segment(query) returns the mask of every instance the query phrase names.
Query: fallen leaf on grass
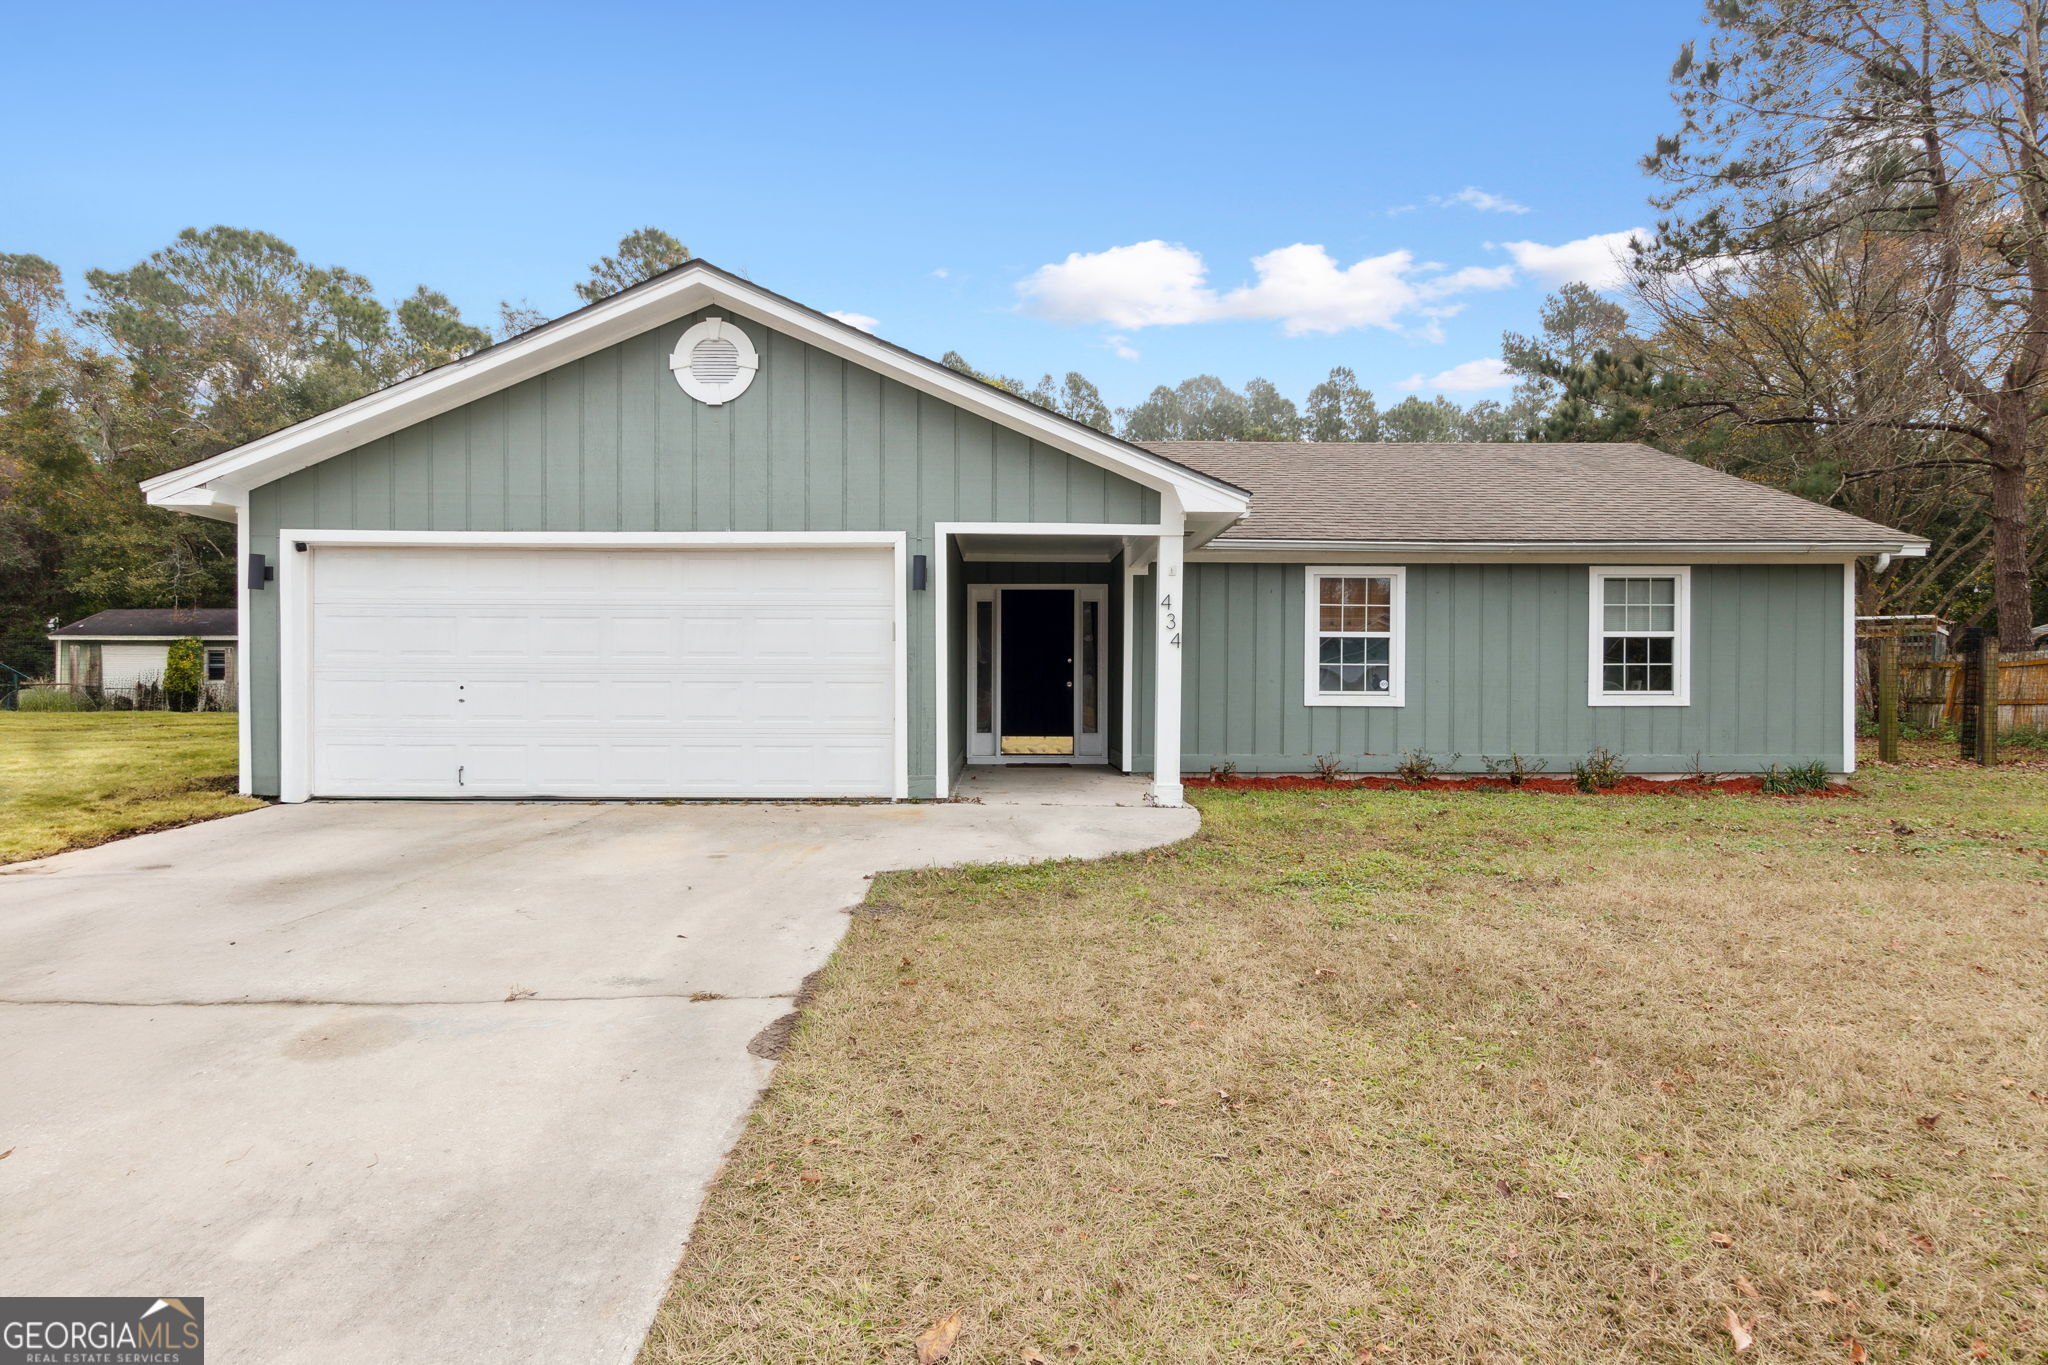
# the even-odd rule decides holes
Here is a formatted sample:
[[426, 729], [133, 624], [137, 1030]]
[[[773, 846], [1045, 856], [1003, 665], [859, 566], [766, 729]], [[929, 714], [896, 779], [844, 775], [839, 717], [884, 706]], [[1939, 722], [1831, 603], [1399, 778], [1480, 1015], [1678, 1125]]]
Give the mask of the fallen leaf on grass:
[[1915, 1121], [1920, 1128], [1931, 1131], [1935, 1128], [1941, 1116], [1938, 1114], [1918, 1116]]
[[1933, 1253], [1935, 1245], [1930, 1237], [1923, 1233], [1914, 1233], [1907, 1239], [1915, 1246], [1925, 1252]]
[[1746, 1277], [1738, 1276], [1735, 1281], [1735, 1286], [1739, 1293], [1750, 1298], [1760, 1298], [1760, 1293]]
[[1840, 1303], [1839, 1295], [1827, 1289], [1816, 1289], [1808, 1292], [1807, 1296], [1810, 1301], [1823, 1306], [1833, 1306]]
[[1868, 1359], [1867, 1351], [1858, 1339], [1852, 1336], [1847, 1339], [1850, 1353], [1849, 1357], [1850, 1365], [1867, 1365]]
[[1747, 1351], [1753, 1344], [1753, 1336], [1732, 1307], [1726, 1313], [1725, 1329], [1731, 1337], [1735, 1353], [1739, 1354]]
[[821, 1172], [813, 1170], [800, 1173], [799, 1178], [802, 1183], [809, 1185], [814, 1185], [820, 1183], [823, 1177]]
[[1027, 1349], [1020, 1358], [1020, 1365], [1053, 1365], [1046, 1357], [1034, 1349]]
[[960, 1334], [962, 1314], [960, 1310], [956, 1310], [939, 1319], [914, 1339], [917, 1365], [933, 1365], [950, 1354]]
[[1709, 1235], [1710, 1242], [1717, 1247], [1730, 1248], [1734, 1245], [1734, 1240], [1730, 1234], [1723, 1232], [1714, 1232]]
[[1976, 1339], [1971, 1343], [1971, 1358], [1976, 1359], [1989, 1359], [1993, 1353], [1987, 1341]]

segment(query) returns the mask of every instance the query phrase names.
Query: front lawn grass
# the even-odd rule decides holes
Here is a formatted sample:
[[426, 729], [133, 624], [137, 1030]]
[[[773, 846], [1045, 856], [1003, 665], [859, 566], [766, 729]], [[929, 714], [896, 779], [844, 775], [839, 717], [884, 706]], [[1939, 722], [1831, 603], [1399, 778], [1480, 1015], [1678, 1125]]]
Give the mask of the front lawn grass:
[[1865, 770], [1856, 799], [1323, 792], [1202, 795], [1203, 833], [1180, 847], [1100, 862], [905, 874], [880, 879], [811, 998], [776, 1079], [710, 1194], [642, 1362], [909, 1362], [915, 1335], [957, 1309], [963, 1326], [949, 1362], [1698, 1362], [1731, 1360], [1730, 1319], [1755, 1341], [1747, 1361], [2048, 1360], [2048, 767]]
[[236, 715], [215, 713], [183, 714], [156, 712], [32, 713], [0, 712], [0, 864], [34, 858], [147, 831], [252, 809], [265, 803], [236, 793], [237, 742]]

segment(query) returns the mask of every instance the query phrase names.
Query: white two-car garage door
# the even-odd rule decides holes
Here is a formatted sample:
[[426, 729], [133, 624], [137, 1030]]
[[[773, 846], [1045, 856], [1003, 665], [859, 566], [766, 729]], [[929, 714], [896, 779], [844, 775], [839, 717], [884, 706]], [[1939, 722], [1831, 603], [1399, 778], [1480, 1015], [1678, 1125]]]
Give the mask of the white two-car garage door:
[[698, 549], [315, 547], [310, 552], [307, 765], [313, 796], [439, 796], [718, 797], [889, 796], [896, 793], [894, 555], [878, 548]]

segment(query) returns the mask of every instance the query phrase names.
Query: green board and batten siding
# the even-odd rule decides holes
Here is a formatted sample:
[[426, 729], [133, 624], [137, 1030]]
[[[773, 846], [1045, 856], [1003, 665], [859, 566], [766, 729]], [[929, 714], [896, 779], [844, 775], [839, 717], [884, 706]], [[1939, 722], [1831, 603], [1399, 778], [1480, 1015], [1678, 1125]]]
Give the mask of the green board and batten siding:
[[[1520, 753], [1563, 773], [1596, 744], [1621, 752], [1636, 772], [1686, 771], [1696, 762], [1708, 770], [1737, 771], [1816, 760], [1837, 771], [1843, 757], [1843, 568], [1838, 564], [1701, 564], [1692, 568], [1691, 705], [1680, 707], [1597, 707], [1587, 704], [1589, 569], [1577, 564], [1414, 565], [1407, 569], [1406, 704], [1400, 707], [1311, 707], [1304, 702], [1305, 570], [1298, 564], [1192, 563], [1187, 566], [1183, 710], [1184, 768], [1195, 774], [1229, 761], [1245, 772], [1306, 772], [1317, 755], [1334, 755], [1353, 771], [1390, 771], [1407, 750], [1422, 751], [1458, 770], [1480, 771], [1483, 758]], [[1135, 638], [1137, 767], [1149, 768], [1151, 640], [1148, 614], [1138, 613]], [[1139, 601], [1150, 601], [1153, 579], [1139, 578]]]
[[[749, 391], [724, 406], [701, 405], [680, 392], [667, 361], [679, 335], [707, 309], [254, 490], [250, 550], [275, 558], [280, 528], [463, 531], [717, 531], [900, 530], [908, 533], [910, 554], [932, 553], [933, 523], [947, 521], [1154, 523], [1159, 512], [1156, 492], [768, 328], [741, 321], [760, 353], [761, 369]], [[277, 599], [275, 592], [251, 593], [252, 749], [256, 792], [278, 790]], [[911, 594], [910, 778], [913, 796], [934, 790], [933, 708], [934, 593]]]

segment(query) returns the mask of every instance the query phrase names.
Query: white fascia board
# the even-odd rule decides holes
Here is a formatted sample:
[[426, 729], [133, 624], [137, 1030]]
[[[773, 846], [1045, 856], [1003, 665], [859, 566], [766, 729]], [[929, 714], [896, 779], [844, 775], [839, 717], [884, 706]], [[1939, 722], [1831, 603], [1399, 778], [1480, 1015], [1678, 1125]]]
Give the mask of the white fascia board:
[[143, 482], [151, 504], [200, 511], [178, 499], [212, 484], [225, 491], [219, 501], [465, 404], [583, 357], [707, 306], [718, 306], [800, 338], [821, 350], [861, 365], [1160, 492], [1176, 494], [1187, 511], [1242, 517], [1249, 499], [1226, 484], [1046, 411], [1022, 398], [904, 353], [850, 326], [833, 322], [707, 266], [687, 267], [519, 337], [206, 460]]
[[195, 638], [205, 642], [237, 642], [239, 635], [232, 633], [225, 634], [209, 633], [197, 635], [71, 635], [51, 634], [44, 638], [57, 643], [74, 642], [127, 643], [169, 643], [188, 638]]
[[1408, 560], [1466, 561], [1511, 559], [1520, 562], [1581, 562], [1625, 556], [1657, 555], [1688, 562], [1732, 557], [1830, 561], [1881, 554], [1910, 558], [1926, 554], [1928, 542], [1745, 542], [1611, 541], [1567, 542], [1543, 541], [1402, 541], [1338, 542], [1275, 540], [1214, 541], [1189, 558], [1207, 561], [1313, 562], [1333, 555], [1398, 556]]

